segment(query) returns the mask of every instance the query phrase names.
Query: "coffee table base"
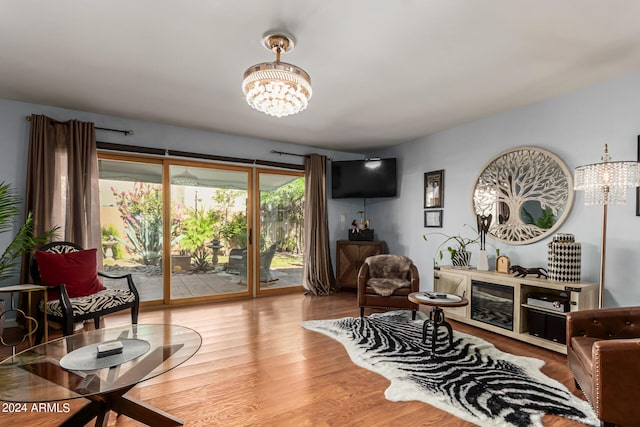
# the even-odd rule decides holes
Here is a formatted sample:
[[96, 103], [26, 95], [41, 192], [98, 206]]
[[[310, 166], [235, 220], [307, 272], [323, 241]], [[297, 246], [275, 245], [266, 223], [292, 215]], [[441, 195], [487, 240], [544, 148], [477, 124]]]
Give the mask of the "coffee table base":
[[439, 327], [444, 327], [448, 330], [449, 348], [453, 348], [453, 334], [451, 325], [445, 321], [445, 315], [443, 309], [435, 305], [430, 311], [429, 315], [429, 319], [426, 319], [423, 324], [423, 338], [422, 336], [423, 343], [426, 343], [427, 332], [429, 325], [432, 325], [431, 342], [431, 354], [435, 355], [436, 344]]
[[125, 415], [146, 425], [165, 427], [181, 426], [185, 423], [180, 419], [131, 397], [123, 396], [134, 386], [101, 395], [87, 396], [90, 402], [63, 422], [60, 426], [67, 427], [71, 427], [81, 425], [85, 425], [94, 418], [96, 418], [95, 427], [107, 426], [110, 412], [111, 411], [117, 412], [118, 416]]

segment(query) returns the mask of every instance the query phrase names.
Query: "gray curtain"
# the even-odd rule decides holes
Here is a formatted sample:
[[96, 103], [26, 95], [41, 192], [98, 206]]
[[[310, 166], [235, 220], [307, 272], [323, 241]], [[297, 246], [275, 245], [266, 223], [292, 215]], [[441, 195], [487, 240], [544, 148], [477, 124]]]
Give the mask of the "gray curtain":
[[327, 214], [326, 179], [326, 169], [327, 157], [317, 154], [312, 154], [305, 157], [305, 195], [304, 228], [305, 246], [303, 268], [303, 285], [305, 294], [322, 295], [329, 295], [335, 287], [335, 279], [330, 257], [329, 242], [329, 235]]
[[[94, 123], [72, 120], [65, 122], [59, 122], [42, 115], [32, 115], [30, 119], [31, 123], [27, 172], [27, 183], [25, 203], [27, 212], [32, 212], [34, 220], [34, 234], [40, 234], [56, 226], [60, 227], [57, 240], [65, 240], [73, 242], [85, 248], [99, 248], [98, 253], [101, 258], [101, 237], [99, 205], [98, 170], [95, 129]], [[27, 266], [23, 265], [23, 280], [28, 278]]]

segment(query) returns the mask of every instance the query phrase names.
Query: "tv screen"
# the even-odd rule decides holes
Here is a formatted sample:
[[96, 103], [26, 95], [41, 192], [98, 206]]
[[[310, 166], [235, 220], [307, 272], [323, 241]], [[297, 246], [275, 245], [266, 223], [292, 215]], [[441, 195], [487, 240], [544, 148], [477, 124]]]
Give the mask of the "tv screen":
[[397, 192], [396, 173], [396, 158], [388, 158], [386, 159], [373, 159], [349, 161], [333, 161], [331, 165], [332, 181], [332, 198], [365, 198], [388, 197], [395, 197]]

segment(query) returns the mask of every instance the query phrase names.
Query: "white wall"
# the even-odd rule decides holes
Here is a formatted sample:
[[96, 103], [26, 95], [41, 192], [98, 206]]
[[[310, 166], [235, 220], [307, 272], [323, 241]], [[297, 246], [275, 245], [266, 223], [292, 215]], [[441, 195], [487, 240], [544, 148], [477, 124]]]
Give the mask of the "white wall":
[[[380, 239], [386, 240], [391, 252], [404, 254], [414, 259], [420, 269], [422, 289], [433, 289], [433, 260], [439, 241], [435, 238], [426, 243], [422, 237], [424, 233], [440, 230], [448, 234], [462, 233], [464, 224], [476, 224], [470, 201], [473, 182], [483, 165], [493, 156], [505, 150], [520, 146], [535, 146], [551, 151], [560, 157], [572, 171], [577, 166], [600, 161], [605, 142], [614, 160], [637, 160], [637, 138], [640, 133], [640, 72], [539, 103], [496, 115], [431, 135], [409, 143], [370, 154], [387, 157], [398, 156], [400, 193], [398, 198], [390, 200], [367, 200], [367, 210]], [[635, 215], [636, 192], [630, 190], [627, 205], [609, 207], [608, 220], [605, 306], [621, 306], [640, 305], [640, 218]], [[598, 207], [585, 207], [582, 193], [577, 191], [573, 207], [566, 222], [556, 231], [560, 233], [573, 233], [582, 246], [582, 280], [598, 283], [602, 210]], [[423, 173], [440, 169], [445, 169], [443, 229], [423, 228]], [[530, 245], [495, 245], [515, 263], [527, 267], [546, 267], [548, 238]]]

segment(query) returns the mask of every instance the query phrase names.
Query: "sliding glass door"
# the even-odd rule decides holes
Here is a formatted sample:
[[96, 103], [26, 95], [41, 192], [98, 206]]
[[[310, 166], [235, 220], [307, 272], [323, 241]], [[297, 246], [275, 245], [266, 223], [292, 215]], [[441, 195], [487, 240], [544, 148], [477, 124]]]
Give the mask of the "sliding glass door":
[[132, 273], [142, 301], [158, 301], [164, 298], [162, 269], [161, 262], [163, 254], [163, 187], [162, 183], [163, 169], [162, 161], [103, 155], [99, 161], [99, 184], [102, 243], [104, 270], [109, 273], [118, 274]]
[[251, 284], [248, 280], [251, 270], [251, 249], [249, 221], [252, 217], [249, 210], [251, 169], [184, 163], [169, 166], [170, 194], [171, 253], [170, 268], [170, 296], [172, 300], [218, 297], [231, 294], [251, 294]]
[[143, 302], [156, 301], [165, 303], [254, 296], [258, 294], [288, 291], [301, 286], [303, 250], [304, 177], [301, 172], [266, 169], [170, 159], [161, 159], [101, 153], [99, 159], [101, 214], [105, 270], [117, 273], [132, 273]]
[[257, 257], [257, 280], [259, 293], [275, 292], [294, 287], [302, 287], [302, 264], [304, 244], [303, 238], [304, 234], [304, 178], [301, 172], [288, 172], [264, 169], [258, 169], [257, 174], [259, 193], [259, 253]]

